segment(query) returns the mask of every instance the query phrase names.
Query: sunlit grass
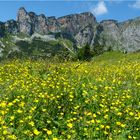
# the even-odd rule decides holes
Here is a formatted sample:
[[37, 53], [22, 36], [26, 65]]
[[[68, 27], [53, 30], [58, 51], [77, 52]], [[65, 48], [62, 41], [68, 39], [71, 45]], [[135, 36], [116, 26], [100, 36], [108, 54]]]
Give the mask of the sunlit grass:
[[[123, 55], [114, 53], [107, 53], [94, 59], [90, 62], [76, 62], [54, 63], [42, 60], [35, 61], [27, 60], [24, 61], [20, 60], [7, 61], [0, 64], [0, 139], [5, 140], [19, 139], [28, 140], [32, 139], [39, 140], [43, 140], [47, 139], [52, 140], [61, 140], [65, 139], [78, 140], [84, 140], [104, 139], [115, 140], [140, 139], [140, 88], [140, 53]], [[110, 59], [113, 57], [114, 55], [114, 59]]]

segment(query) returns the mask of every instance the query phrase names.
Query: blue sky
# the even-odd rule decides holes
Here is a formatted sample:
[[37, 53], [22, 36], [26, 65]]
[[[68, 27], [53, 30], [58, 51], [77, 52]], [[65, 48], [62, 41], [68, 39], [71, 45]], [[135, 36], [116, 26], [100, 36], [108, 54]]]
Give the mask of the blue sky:
[[89, 11], [93, 13], [96, 17], [98, 21], [100, 21], [106, 19], [115, 19], [119, 21], [122, 21], [140, 16], [140, 0], [128, 0], [130, 1], [122, 0], [75, 0], [53, 0], [47, 1], [49, 0], [36, 0], [32, 1], [24, 0], [20, 0], [12, 1], [14, 0], [4, 1], [0, 0], [0, 21], [5, 21], [11, 19], [16, 19], [17, 12], [20, 7], [25, 7], [25, 8], [28, 12], [31, 11], [35, 12], [38, 14], [44, 13], [46, 16], [54, 16], [58, 17], [66, 15], [75, 13], [79, 13]]

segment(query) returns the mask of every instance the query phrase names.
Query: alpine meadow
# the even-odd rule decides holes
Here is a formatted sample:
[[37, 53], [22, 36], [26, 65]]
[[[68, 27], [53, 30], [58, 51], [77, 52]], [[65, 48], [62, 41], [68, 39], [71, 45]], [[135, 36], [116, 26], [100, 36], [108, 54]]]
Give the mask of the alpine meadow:
[[[138, 1], [125, 3], [123, 0], [118, 2], [116, 1], [91, 1], [94, 5], [93, 10], [89, 12], [79, 13], [75, 10], [78, 14], [72, 14], [60, 17], [46, 16], [43, 14], [38, 15], [33, 12], [28, 12], [24, 7], [32, 10], [31, 7], [38, 8], [40, 3], [44, 4], [45, 1], [35, 2], [36, 1], [8, 2], [0, 2], [0, 10], [3, 3], [16, 5], [9, 10], [15, 10], [15, 6], [21, 6], [18, 11], [16, 20], [12, 19], [5, 22], [0, 22], [0, 140], [140, 140], [140, 17], [138, 17], [121, 22], [113, 19], [98, 21], [94, 15], [98, 17], [102, 14], [110, 15], [111, 5], [125, 5], [129, 10], [135, 8], [139, 11], [138, 5]], [[71, 1], [61, 1], [62, 5], [75, 3]], [[57, 1], [49, 2], [46, 1], [47, 4], [52, 4], [56, 6]], [[63, 11], [64, 7], [62, 6], [59, 12], [64, 14], [68, 11]], [[82, 3], [78, 0], [74, 5]], [[84, 4], [89, 2], [83, 1]], [[39, 9], [43, 10], [43, 6]], [[13, 14], [9, 12], [8, 15]]]

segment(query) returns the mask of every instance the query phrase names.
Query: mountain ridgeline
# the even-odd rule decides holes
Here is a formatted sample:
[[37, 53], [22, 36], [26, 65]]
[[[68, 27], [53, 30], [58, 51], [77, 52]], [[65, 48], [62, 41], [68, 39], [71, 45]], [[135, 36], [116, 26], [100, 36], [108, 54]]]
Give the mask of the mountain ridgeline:
[[75, 14], [64, 16], [59, 18], [51, 17], [47, 17], [43, 14], [37, 15], [33, 12], [26, 12], [25, 8], [21, 7], [18, 12], [17, 16], [17, 20], [8, 20], [6, 23], [0, 22], [0, 58], [6, 57], [13, 56], [17, 54], [19, 55], [27, 55], [48, 57], [57, 54], [62, 55], [75, 54], [78, 50], [83, 48], [88, 45], [91, 52], [95, 54], [99, 54], [108, 51], [119, 51], [127, 53], [136, 52], [140, 51], [140, 17], [131, 20], [125, 21], [120, 23], [115, 20], [105, 20], [97, 23], [96, 17], [92, 13], [88, 12], [83, 13], [79, 14]]

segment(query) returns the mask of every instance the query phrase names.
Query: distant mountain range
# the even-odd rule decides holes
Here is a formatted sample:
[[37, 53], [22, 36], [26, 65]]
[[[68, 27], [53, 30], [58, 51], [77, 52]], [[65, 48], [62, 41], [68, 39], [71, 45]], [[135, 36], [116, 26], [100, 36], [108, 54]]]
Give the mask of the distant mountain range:
[[[37, 15], [33, 12], [26, 12], [25, 8], [21, 7], [18, 12], [17, 16], [17, 20], [8, 20], [6, 23], [0, 22], [0, 57], [7, 56], [14, 52], [29, 51], [29, 48], [25, 49], [24, 45], [30, 46], [30, 51], [34, 51], [38, 53], [37, 50], [41, 48], [38, 45], [37, 49], [30, 44], [34, 44], [35, 47], [36, 43], [32, 43], [35, 41], [38, 39], [46, 44], [48, 43], [50, 45], [47, 45], [42, 48], [42, 52], [51, 55], [54, 51], [62, 49], [61, 52], [64, 48], [73, 52], [75, 52], [77, 49], [89, 44], [91, 51], [95, 52], [99, 54], [105, 51], [114, 51], [131, 52], [135, 52], [140, 51], [140, 17], [126, 21], [120, 23], [115, 20], [105, 20], [100, 22], [100, 23], [96, 21], [96, 17], [92, 13], [88, 12], [77, 14], [68, 15], [63, 17], [58, 18], [52, 17], [47, 17], [43, 14]], [[53, 51], [49, 52], [52, 44], [56, 47]], [[46, 46], [50, 46], [48, 50], [43, 50]], [[40, 42], [42, 45], [44, 44]]]

